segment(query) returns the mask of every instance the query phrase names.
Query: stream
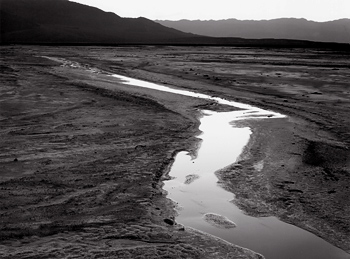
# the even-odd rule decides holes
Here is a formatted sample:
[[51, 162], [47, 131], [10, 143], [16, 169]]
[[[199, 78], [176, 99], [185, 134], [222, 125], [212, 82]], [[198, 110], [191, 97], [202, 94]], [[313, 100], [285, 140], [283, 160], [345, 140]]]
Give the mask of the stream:
[[295, 226], [285, 223], [274, 217], [263, 217], [257, 218], [246, 215], [236, 206], [231, 202], [235, 195], [220, 187], [215, 172], [235, 162], [248, 142], [252, 133], [249, 127], [240, 127], [235, 125], [235, 121], [253, 119], [269, 119], [284, 118], [284, 115], [244, 104], [189, 91], [176, 89], [119, 75], [112, 75], [127, 84], [177, 94], [205, 99], [242, 109], [238, 111], [224, 112], [216, 112], [208, 110], [202, 110], [203, 116], [200, 120], [199, 130], [203, 133], [197, 138], [201, 139], [201, 144], [194, 159], [186, 152], [178, 152], [169, 174], [172, 179], [164, 182], [164, 188], [168, 193], [167, 197], [178, 204], [176, 222], [210, 234], [225, 240], [233, 244], [248, 248], [263, 255], [267, 259], [341, 259], [350, 258], [349, 254], [311, 233]]
[[[124, 84], [147, 88], [170, 93], [204, 99], [242, 109], [237, 111], [225, 112], [217, 112], [203, 109], [199, 128], [202, 134], [196, 137], [202, 141], [196, 157], [192, 158], [187, 152], [178, 152], [169, 174], [173, 178], [165, 182], [163, 188], [168, 192], [168, 197], [177, 204], [178, 215], [176, 222], [216, 236], [233, 244], [248, 248], [263, 255], [267, 259], [350, 259], [349, 254], [313, 234], [295, 226], [285, 223], [274, 217], [253, 217], [246, 215], [230, 201], [236, 199], [234, 194], [223, 189], [217, 184], [218, 180], [215, 174], [216, 171], [236, 162], [243, 149], [248, 142], [252, 133], [251, 128], [238, 126], [234, 121], [286, 118], [281, 114], [240, 103], [189, 91], [177, 89], [119, 75], [110, 75], [116, 78]], [[84, 69], [92, 73], [100, 73], [98, 69], [83, 66], [78, 63], [63, 59], [43, 56], [44, 57], [61, 63], [66, 67]]]

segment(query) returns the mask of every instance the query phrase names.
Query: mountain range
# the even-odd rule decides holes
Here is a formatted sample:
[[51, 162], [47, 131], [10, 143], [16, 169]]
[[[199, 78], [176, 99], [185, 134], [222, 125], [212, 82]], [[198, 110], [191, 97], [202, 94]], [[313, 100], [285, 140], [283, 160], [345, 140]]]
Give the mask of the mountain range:
[[[255, 39], [263, 36], [263, 34], [250, 34], [253, 39], [245, 39], [241, 37], [220, 37], [224, 34], [209, 36], [199, 36], [205, 32], [203, 31], [193, 33], [180, 31], [182, 30], [189, 31], [190, 25], [180, 29], [170, 28], [164, 25], [165, 21], [153, 21], [142, 17], [136, 18], [123, 18], [114, 13], [106, 12], [96, 8], [66, 0], [0, 0], [0, 44], [51, 44], [62, 45], [66, 44], [91, 45], [147, 44], [174, 45], [219, 45], [242, 46], [291, 47], [322, 47], [342, 49], [350, 49], [350, 44], [319, 43], [295, 39], [290, 41], [284, 38], [290, 38], [291, 32], [286, 31], [282, 38]], [[194, 24], [195, 23], [182, 21], [181, 24]], [[252, 31], [259, 31], [259, 29], [250, 27]], [[343, 28], [335, 31], [344, 32]], [[272, 32], [275, 27], [271, 27]], [[171, 24], [180, 24], [175, 22]]]
[[350, 43], [350, 19], [343, 19], [326, 22], [319, 22], [309, 21], [305, 19], [286, 18], [267, 20], [258, 21], [229, 19], [223, 20], [208, 20], [204, 21], [196, 20], [181, 20], [177, 21], [159, 20], [155, 21], [165, 26], [186, 32], [215, 37], [238, 37], [250, 39], [256, 39], [269, 38], [282, 39], [305, 40], [323, 42], [329, 42]]
[[180, 41], [195, 35], [181, 32], [174, 29], [168, 28], [145, 18], [122, 18], [113, 13], [103, 11], [99, 9], [66, 0], [0, 0], [1, 34], [1, 42], [26, 43], [125, 43], [170, 42], [178, 40]]

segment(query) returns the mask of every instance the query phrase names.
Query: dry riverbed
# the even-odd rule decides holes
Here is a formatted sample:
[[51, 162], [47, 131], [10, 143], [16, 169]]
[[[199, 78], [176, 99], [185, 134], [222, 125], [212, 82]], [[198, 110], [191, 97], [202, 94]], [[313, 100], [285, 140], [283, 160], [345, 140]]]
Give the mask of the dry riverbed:
[[[349, 157], [350, 131], [350, 69], [349, 54], [312, 50], [282, 50], [187, 47], [31, 47], [1, 47], [0, 128], [0, 256], [6, 258], [88, 257], [123, 258], [259, 258], [260, 256], [248, 250], [234, 246], [174, 223], [175, 209], [162, 190], [162, 176], [167, 172], [175, 154], [181, 150], [196, 150], [198, 129], [198, 107], [224, 108], [211, 105], [202, 100], [123, 85], [106, 73], [116, 73], [235, 100], [274, 110], [289, 115], [289, 120], [249, 121], [254, 134], [239, 161], [217, 173], [222, 186], [236, 194], [235, 203], [250, 214], [258, 216], [273, 215], [312, 232], [350, 253]], [[86, 66], [78, 68], [66, 67], [43, 56], [68, 59]], [[98, 68], [103, 73], [91, 73], [90, 67]]]

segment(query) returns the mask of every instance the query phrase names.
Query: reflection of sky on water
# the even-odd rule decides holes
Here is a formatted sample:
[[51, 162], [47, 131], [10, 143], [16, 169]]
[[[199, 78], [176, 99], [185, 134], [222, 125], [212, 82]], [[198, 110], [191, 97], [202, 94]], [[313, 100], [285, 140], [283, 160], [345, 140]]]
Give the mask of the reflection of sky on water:
[[185, 90], [176, 89], [161, 85], [127, 77], [118, 75], [112, 75], [112, 76], [122, 80], [124, 84], [127, 84], [156, 90], [166, 92], [178, 94], [186, 96], [194, 97], [218, 102], [218, 103], [238, 108], [245, 109], [250, 112], [256, 113], [256, 115], [265, 115], [263, 116], [271, 115], [275, 117], [285, 117], [285, 116], [274, 112], [263, 110], [259, 108], [249, 105], [237, 102], [231, 101], [216, 97], [213, 97], [209, 95], [198, 93], [193, 92]]
[[[201, 146], [198, 152], [198, 156], [196, 162], [201, 164], [211, 173], [217, 170], [233, 163], [242, 151], [242, 147], [246, 145], [249, 139], [251, 132], [249, 128], [234, 128], [229, 124], [232, 119], [239, 112], [233, 111], [235, 112], [224, 112], [220, 113], [212, 112], [212, 113], [201, 118], [201, 122], [199, 129], [203, 132], [199, 137], [202, 141]], [[215, 163], [213, 163], [212, 159], [216, 159]], [[204, 113], [208, 114], [208, 112]]]

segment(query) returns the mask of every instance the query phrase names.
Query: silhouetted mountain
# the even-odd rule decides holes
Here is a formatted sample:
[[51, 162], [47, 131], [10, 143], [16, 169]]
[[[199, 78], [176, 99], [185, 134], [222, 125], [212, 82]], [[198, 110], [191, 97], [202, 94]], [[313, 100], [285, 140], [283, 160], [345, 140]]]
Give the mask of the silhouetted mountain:
[[142, 17], [138, 18], [123, 18], [113, 13], [103, 11], [99, 9], [66, 0], [0, 0], [0, 11], [1, 33], [0, 44], [33, 44], [78, 45], [92, 45], [149, 44], [204, 45], [254, 46], [277, 47], [320, 47], [350, 49], [350, 44], [328, 44], [297, 40], [271, 39], [263, 39], [259, 40], [228, 37], [222, 37], [218, 38], [205, 36], [201, 36], [190, 33], [186, 33], [175, 29], [166, 27], [160, 24]]
[[126, 42], [130, 43], [167, 42], [177, 39], [181, 39], [195, 36], [188, 33], [184, 33], [161, 25], [145, 18], [122, 18], [115, 14], [102, 11], [96, 8], [64, 0], [0, 0], [1, 30], [1, 42], [30, 43], [39, 43], [43, 42], [48, 43], [88, 43], [92, 42], [111, 43], [121, 43]]
[[215, 21], [216, 20], [202, 21], [198, 20], [192, 21], [188, 20], [172, 21], [166, 21], [157, 20], [155, 21], [165, 26], [177, 29], [185, 32], [189, 32], [202, 35], [217, 37], [239, 37], [251, 39], [273, 38], [278, 39], [287, 39], [304, 40], [324, 42], [331, 42], [350, 43], [350, 19], [344, 19], [327, 22], [314, 22], [303, 19], [285, 18], [280, 19], [258, 21], [246, 20], [242, 21], [234, 19], [221, 20]]

